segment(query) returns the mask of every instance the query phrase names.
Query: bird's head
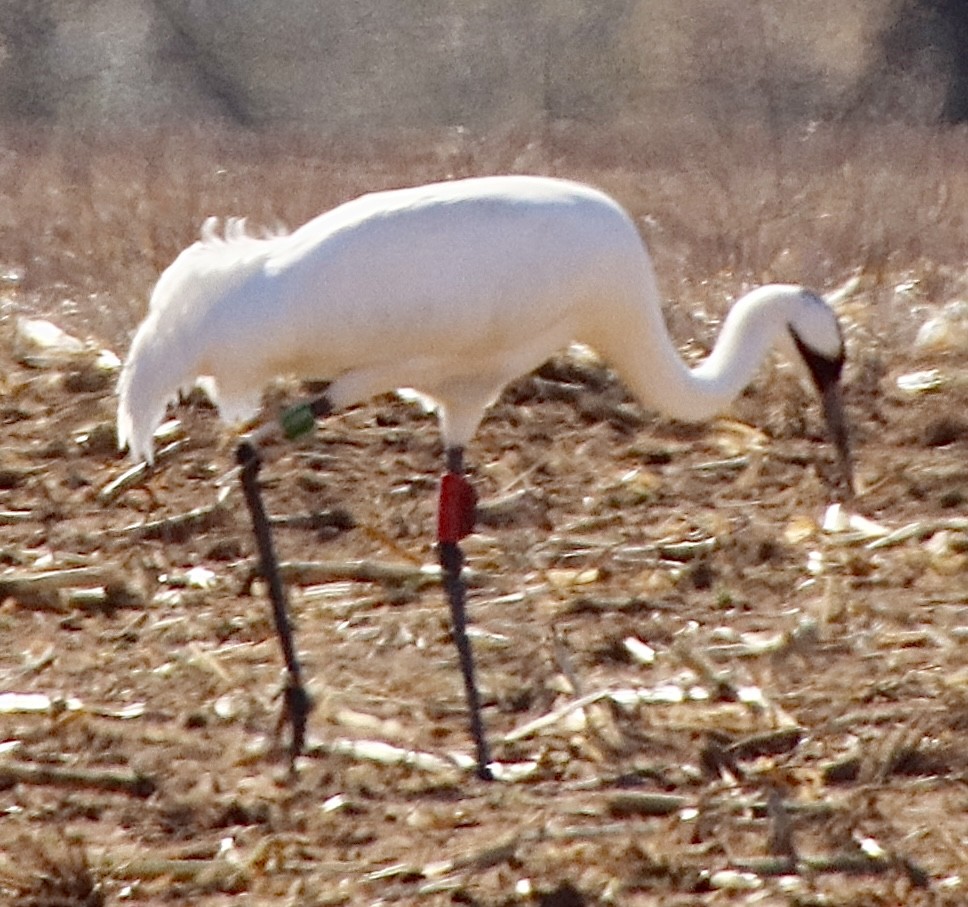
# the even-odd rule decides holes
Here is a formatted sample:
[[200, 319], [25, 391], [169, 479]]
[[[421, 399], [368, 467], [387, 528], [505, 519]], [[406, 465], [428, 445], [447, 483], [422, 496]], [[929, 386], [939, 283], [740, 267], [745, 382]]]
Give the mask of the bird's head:
[[853, 495], [853, 471], [841, 389], [841, 377], [845, 361], [845, 346], [842, 332], [836, 315], [830, 306], [818, 295], [808, 290], [800, 289], [791, 301], [787, 325], [794, 352], [792, 358], [801, 361], [820, 395], [829, 432], [836, 447], [848, 493]]

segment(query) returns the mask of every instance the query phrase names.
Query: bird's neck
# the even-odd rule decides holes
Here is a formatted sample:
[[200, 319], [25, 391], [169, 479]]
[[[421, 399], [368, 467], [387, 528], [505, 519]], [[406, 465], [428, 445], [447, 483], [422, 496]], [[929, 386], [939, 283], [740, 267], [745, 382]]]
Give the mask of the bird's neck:
[[[751, 294], [737, 302], [728, 314], [712, 351], [705, 360], [691, 369], [677, 353], [666, 360], [666, 374], [652, 376], [653, 393], [642, 396], [652, 402], [667, 416], [685, 421], [702, 421], [722, 412], [748, 386], [770, 351], [786, 336], [787, 322], [784, 306], [760, 294]], [[655, 388], [662, 388], [662, 400], [654, 399]]]

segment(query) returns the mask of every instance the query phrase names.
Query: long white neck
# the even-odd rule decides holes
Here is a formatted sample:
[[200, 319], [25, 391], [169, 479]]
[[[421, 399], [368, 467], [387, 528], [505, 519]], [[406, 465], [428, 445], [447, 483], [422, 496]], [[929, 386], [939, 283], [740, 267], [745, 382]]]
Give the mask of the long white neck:
[[660, 316], [651, 328], [649, 349], [632, 354], [629, 344], [625, 348], [624, 363], [616, 363], [623, 377], [642, 402], [668, 416], [685, 421], [702, 421], [724, 410], [749, 384], [771, 350], [777, 346], [788, 351], [792, 345], [788, 330], [790, 301], [800, 288], [781, 285], [758, 288], [740, 299], [728, 313], [712, 353], [703, 361], [692, 369], [681, 359]]

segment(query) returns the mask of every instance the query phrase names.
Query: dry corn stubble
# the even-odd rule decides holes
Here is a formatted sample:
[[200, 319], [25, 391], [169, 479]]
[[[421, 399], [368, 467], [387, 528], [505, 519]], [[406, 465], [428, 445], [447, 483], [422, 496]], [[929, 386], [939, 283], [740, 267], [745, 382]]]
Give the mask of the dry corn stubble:
[[[963, 535], [954, 492], [966, 484], [963, 435], [929, 433], [941, 414], [968, 405], [963, 366], [954, 353], [919, 353], [910, 343], [927, 313], [963, 291], [968, 180], [960, 164], [965, 137], [905, 127], [821, 128], [781, 139], [748, 130], [697, 129], [675, 166], [650, 152], [650, 136], [627, 131], [604, 167], [577, 126], [522, 141], [408, 136], [355, 148], [209, 132], [82, 140], [49, 133], [11, 144], [21, 176], [0, 173], [17, 220], [0, 225], [7, 311], [41, 313], [122, 353], [156, 276], [209, 214], [249, 216], [254, 225], [294, 224], [365, 189], [520, 167], [587, 179], [615, 193], [635, 215], [655, 255], [675, 337], [695, 357], [709, 344], [728, 301], [747, 283], [800, 278], [828, 289], [859, 273], [843, 303], [852, 361], [851, 399], [864, 513], [892, 535], [826, 531], [821, 425], [810, 403], [786, 405], [793, 380], [784, 370], [764, 373], [725, 421], [704, 429], [615, 418], [629, 405], [622, 388], [590, 365], [549, 368], [499, 401], [475, 442], [476, 482], [485, 499], [522, 491], [520, 509], [476, 540], [480, 582], [471, 605], [488, 717], [503, 760], [530, 767], [517, 783], [477, 787], [449, 756], [467, 751], [462, 700], [439, 589], [422, 581], [418, 565], [430, 562], [439, 439], [432, 418], [401, 401], [382, 400], [329, 420], [313, 439], [276, 450], [265, 476], [271, 511], [281, 518], [342, 508], [353, 517], [321, 537], [317, 520], [279, 522], [279, 547], [292, 568], [300, 643], [318, 704], [309, 731], [321, 741], [293, 789], [280, 783], [263, 744], [276, 712], [278, 657], [260, 588], [244, 593], [253, 548], [237, 496], [220, 503], [216, 481], [232, 466], [226, 434], [199, 400], [177, 408], [184, 443], [152, 473], [119, 481], [130, 465], [82, 439], [114, 417], [111, 391], [62, 382], [59, 367], [29, 368], [3, 346], [4, 512], [2, 555], [16, 581], [37, 574], [102, 583], [89, 568], [118, 570], [137, 593], [123, 608], [85, 608], [73, 587], [46, 611], [9, 594], [0, 607], [0, 688], [81, 707], [0, 713], [3, 758], [16, 760], [1, 795], [4, 850], [25, 832], [65, 826], [83, 844], [91, 871], [110, 897], [205, 904], [240, 889], [269, 904], [302, 894], [320, 901], [546, 898], [571, 886], [580, 898], [693, 897], [755, 885], [786, 897], [773, 872], [791, 870], [802, 895], [926, 903], [918, 871], [931, 873], [937, 903], [964, 865], [965, 817], [951, 808], [964, 770]], [[948, 379], [933, 396], [896, 391], [897, 376], [937, 367]], [[157, 792], [140, 800], [104, 780], [149, 778]], [[642, 794], [631, 817], [613, 806], [629, 787]], [[655, 657], [634, 659], [627, 640], [649, 647]], [[668, 814], [645, 815], [660, 792]]]

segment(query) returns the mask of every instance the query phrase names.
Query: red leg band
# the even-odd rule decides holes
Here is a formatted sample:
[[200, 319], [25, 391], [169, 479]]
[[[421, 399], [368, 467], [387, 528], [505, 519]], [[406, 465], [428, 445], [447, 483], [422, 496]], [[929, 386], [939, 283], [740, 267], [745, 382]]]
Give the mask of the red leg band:
[[438, 542], [455, 543], [470, 534], [474, 530], [476, 502], [476, 495], [471, 485], [463, 475], [448, 472], [443, 475], [441, 480], [438, 517]]

